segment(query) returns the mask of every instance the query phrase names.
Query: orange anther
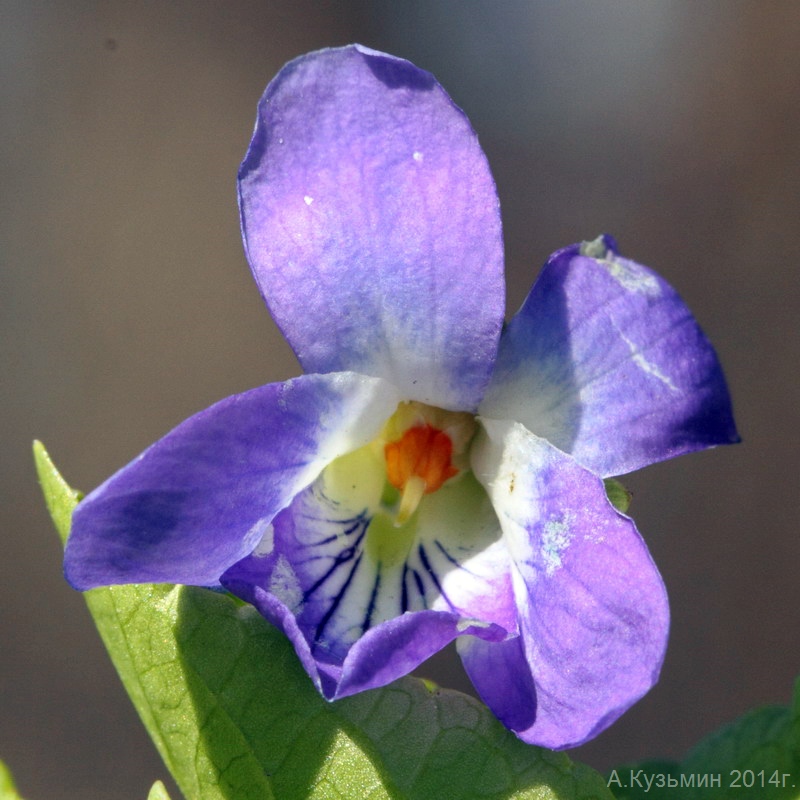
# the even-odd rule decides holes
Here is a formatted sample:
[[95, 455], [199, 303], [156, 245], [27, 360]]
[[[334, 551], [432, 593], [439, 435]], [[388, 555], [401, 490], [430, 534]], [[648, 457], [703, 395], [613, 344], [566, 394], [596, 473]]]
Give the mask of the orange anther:
[[428, 424], [409, 427], [399, 440], [387, 443], [384, 449], [388, 480], [398, 490], [403, 491], [411, 477], [419, 477], [425, 484], [424, 494], [433, 493], [440, 488], [444, 482], [458, 473], [458, 469], [451, 464], [453, 446], [450, 437], [444, 432]]

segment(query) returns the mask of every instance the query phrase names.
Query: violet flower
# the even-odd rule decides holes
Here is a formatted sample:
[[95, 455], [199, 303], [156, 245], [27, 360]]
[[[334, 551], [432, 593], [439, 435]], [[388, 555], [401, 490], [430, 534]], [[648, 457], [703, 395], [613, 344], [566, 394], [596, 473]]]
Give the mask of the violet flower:
[[575, 746], [598, 734], [647, 691], [657, 679], [668, 636], [668, 605], [662, 581], [632, 520], [609, 504], [603, 480], [676, 455], [737, 440], [727, 390], [715, 353], [675, 291], [652, 271], [622, 257], [609, 237], [559, 250], [550, 258], [520, 311], [504, 329], [503, 255], [498, 200], [489, 168], [469, 122], [431, 75], [402, 60], [357, 46], [309, 53], [287, 65], [267, 88], [238, 182], [246, 251], [259, 289], [307, 374], [228, 398], [187, 420], [85, 498], [75, 511], [65, 562], [67, 578], [77, 589], [131, 582], [169, 582], [224, 588], [250, 603], [288, 636], [316, 688], [330, 700], [390, 683], [454, 640], [476, 690], [501, 721], [525, 741], [553, 748]]

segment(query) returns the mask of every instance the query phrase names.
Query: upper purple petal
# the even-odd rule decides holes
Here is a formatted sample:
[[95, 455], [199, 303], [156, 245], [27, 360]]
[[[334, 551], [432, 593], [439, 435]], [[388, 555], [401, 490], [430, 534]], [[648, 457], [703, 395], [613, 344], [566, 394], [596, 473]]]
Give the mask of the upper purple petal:
[[[483, 432], [473, 449], [473, 466], [493, 501], [514, 566], [513, 574], [521, 635], [519, 643], [461, 645], [462, 657], [471, 681], [495, 714], [525, 741], [554, 749], [575, 746], [597, 735], [645, 693], [657, 680], [666, 647], [669, 619], [666, 594], [658, 572], [632, 521], [608, 503], [602, 480], [519, 423], [483, 419]], [[516, 687], [511, 693], [500, 692], [496, 682], [500, 676]]]
[[382, 380], [349, 373], [305, 376], [229, 397], [182, 423], [81, 501], [75, 510], [65, 554], [65, 574], [72, 585], [81, 590], [103, 585], [137, 582], [164, 582], [216, 586], [223, 571], [254, 550], [274, 516], [332, 460], [372, 440], [400, 400], [392, 387]]
[[311, 53], [288, 64], [269, 85], [260, 103], [254, 136], [240, 171], [240, 203], [245, 247], [256, 281], [272, 313], [308, 373], [347, 370], [388, 378], [405, 397], [445, 408], [475, 409], [489, 380], [504, 312], [503, 256], [498, 200], [487, 162], [468, 121], [430, 74], [403, 60], [357, 46]]
[[676, 291], [650, 269], [618, 256], [609, 237], [592, 243], [563, 249], [550, 258], [518, 314], [510, 322], [502, 337], [495, 374], [480, 411], [490, 417], [518, 420], [598, 474], [607, 476], [623, 474], [657, 461], [711, 446], [738, 441], [727, 388], [716, 353]]

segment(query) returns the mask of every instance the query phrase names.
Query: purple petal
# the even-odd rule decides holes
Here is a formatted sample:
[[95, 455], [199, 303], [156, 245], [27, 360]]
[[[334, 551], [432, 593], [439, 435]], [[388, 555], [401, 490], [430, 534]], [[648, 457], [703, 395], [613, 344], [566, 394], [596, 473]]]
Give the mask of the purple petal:
[[498, 642], [485, 641], [476, 637], [462, 636], [457, 641], [457, 649], [467, 673], [486, 704], [507, 728], [516, 731], [526, 731], [532, 727], [536, 718], [537, 700], [536, 688], [527, 658], [522, 636]]
[[268, 543], [224, 573], [221, 584], [253, 605], [289, 635], [311, 677], [327, 697], [341, 696], [384, 684], [408, 672], [459, 635], [470, 633], [495, 640], [517, 632], [517, 617], [507, 552], [501, 543], [499, 525], [485, 492], [470, 474], [425, 497], [416, 515], [406, 524], [396, 528], [381, 506], [383, 481], [376, 482], [372, 498], [360, 488], [356, 494], [344, 491], [359, 479], [380, 468], [345, 469], [351, 479], [339, 484], [329, 469], [274, 520]]
[[287, 65], [270, 84], [260, 104], [254, 137], [240, 171], [240, 202], [246, 250], [258, 285], [273, 315], [308, 373], [350, 370], [389, 379], [407, 398], [450, 409], [474, 410], [489, 379], [504, 314], [503, 259], [498, 200], [488, 165], [467, 119], [430, 74], [405, 61], [357, 45], [305, 55]]
[[716, 354], [684, 303], [668, 284], [649, 269], [617, 255], [609, 238], [567, 248], [552, 255], [518, 314], [511, 320], [502, 338], [496, 371], [480, 412], [490, 417], [517, 420], [604, 477], [623, 474], [657, 461], [711, 446], [738, 441], [728, 391]]
[[384, 381], [350, 373], [305, 376], [279, 384], [272, 384], [227, 398], [184, 422], [90, 494], [76, 507], [65, 555], [65, 569], [68, 580], [78, 589], [132, 582], [168, 582], [218, 586], [220, 574], [232, 564], [249, 554], [261, 539], [272, 518], [332, 460], [374, 438], [399, 401], [394, 389]]
[[432, 610], [409, 612], [371, 628], [352, 646], [343, 659], [327, 659], [315, 654], [294, 613], [275, 595], [254, 583], [245, 572], [229, 571], [222, 581], [226, 588], [252, 605], [289, 638], [304, 668], [320, 693], [330, 701], [366, 690], [384, 686], [409, 673], [464, 632], [497, 640], [504, 638], [507, 632], [494, 626], [483, 628], [463, 628], [457, 615], [452, 613]]
[[507, 635], [507, 631], [493, 624], [476, 626], [464, 624], [457, 614], [432, 610], [409, 613], [385, 622], [369, 631], [356, 643], [348, 654], [342, 672], [342, 677], [337, 696], [344, 697], [372, 688], [382, 687], [407, 674], [459, 636], [464, 635], [476, 636], [494, 641], [503, 640]]
[[[632, 521], [615, 510], [607, 500], [601, 480], [518, 423], [483, 420], [485, 431], [474, 447], [473, 464], [479, 479], [486, 486], [503, 529], [504, 539], [516, 567], [513, 574], [521, 632], [521, 648], [506, 643], [498, 650], [482, 645], [466, 649], [464, 664], [479, 693], [501, 720], [514, 729], [523, 740], [553, 749], [575, 746], [597, 735], [648, 690], [658, 678], [668, 636], [668, 606], [663, 583]], [[516, 687], [507, 695], [500, 692], [494, 682], [499, 674]], [[532, 679], [536, 694], [520, 707], [520, 697]]]

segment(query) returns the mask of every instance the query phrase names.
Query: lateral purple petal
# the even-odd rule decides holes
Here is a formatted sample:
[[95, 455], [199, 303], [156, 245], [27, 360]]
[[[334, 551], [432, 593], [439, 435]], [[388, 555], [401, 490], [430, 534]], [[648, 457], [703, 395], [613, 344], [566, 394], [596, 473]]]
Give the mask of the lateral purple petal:
[[75, 510], [65, 554], [65, 573], [72, 586], [82, 590], [102, 585], [138, 582], [169, 582], [211, 586], [218, 585], [221, 573], [254, 550], [274, 516], [332, 460], [372, 440], [400, 400], [393, 388], [384, 381], [351, 373], [303, 376], [283, 383], [269, 385], [227, 398], [185, 421], [86, 497]]
[[262, 295], [307, 373], [349, 370], [389, 379], [407, 398], [450, 409], [475, 409], [490, 378], [504, 310], [503, 255], [498, 199], [489, 168], [470, 123], [432, 76], [406, 61], [355, 45], [306, 55], [288, 64], [270, 84], [259, 106], [255, 132], [239, 176], [241, 219], [247, 254]]
[[[483, 420], [485, 432], [474, 448], [473, 466], [493, 501], [515, 569], [513, 573], [521, 633], [520, 648], [505, 643], [498, 651], [482, 645], [466, 651], [465, 667], [477, 689], [495, 713], [525, 741], [554, 749], [576, 746], [597, 735], [651, 688], [657, 679], [667, 643], [669, 620], [667, 599], [661, 578], [632, 521], [609, 505], [602, 481], [569, 457], [516, 422]], [[536, 696], [517, 709], [495, 686], [495, 675], [504, 675], [519, 688], [533, 681]]]
[[495, 373], [480, 412], [493, 418], [516, 419], [601, 476], [620, 475], [658, 461], [707, 447], [738, 441], [727, 387], [716, 354], [689, 311], [674, 289], [648, 268], [618, 256], [609, 237], [559, 251], [550, 258], [520, 311], [510, 322], [503, 335]]
[[465, 636], [457, 639], [457, 650], [467, 673], [485, 703], [506, 727], [514, 731], [529, 731], [536, 720], [537, 698], [536, 687], [528, 661], [522, 637], [518, 636], [498, 643]]

